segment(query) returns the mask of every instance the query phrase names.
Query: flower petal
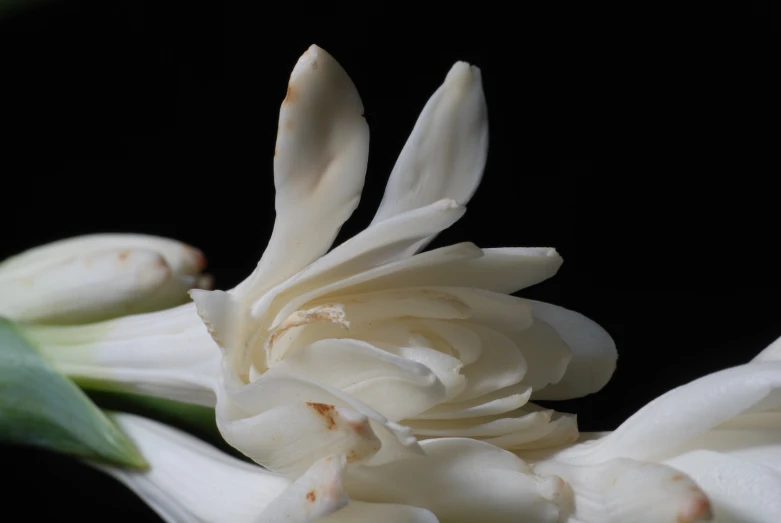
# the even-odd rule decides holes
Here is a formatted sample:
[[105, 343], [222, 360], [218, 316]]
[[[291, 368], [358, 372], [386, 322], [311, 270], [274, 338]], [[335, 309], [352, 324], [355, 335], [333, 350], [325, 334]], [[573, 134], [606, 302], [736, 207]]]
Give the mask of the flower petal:
[[206, 266], [206, 259], [200, 250], [176, 240], [156, 236], [137, 234], [115, 234], [96, 234], [79, 236], [56, 241], [30, 249], [7, 259], [0, 263], [0, 281], [31, 274], [73, 258], [109, 251], [136, 250], [155, 252], [160, 254], [174, 273], [196, 275]]
[[480, 69], [463, 62], [458, 62], [450, 70], [443, 85], [434, 93], [424, 108], [393, 169], [382, 201], [372, 223], [376, 223], [410, 210], [422, 207], [443, 198], [454, 199], [463, 205], [467, 203], [479, 184], [485, 164], [488, 144], [488, 126], [486, 102], [482, 89]]
[[604, 461], [613, 457], [624, 456], [639, 459], [651, 459], [661, 456], [709, 430], [746, 412], [758, 412], [781, 408], [781, 362], [750, 363], [716, 372], [670, 391], [651, 402], [637, 412], [612, 433], [598, 440], [577, 446], [560, 454], [573, 463], [592, 463]]
[[598, 391], [609, 381], [616, 367], [617, 355], [615, 343], [607, 332], [597, 324], [579, 313], [554, 305], [533, 300], [532, 314], [536, 320], [541, 320], [553, 327], [572, 352], [572, 359], [566, 367], [566, 372], [561, 380], [555, 381], [539, 392], [534, 392], [533, 399], [558, 400], [581, 397]]
[[237, 290], [250, 292], [254, 297], [297, 272], [327, 252], [342, 225], [357, 207], [363, 186], [368, 157], [369, 130], [363, 115], [363, 106], [354, 84], [340, 65], [326, 52], [313, 44], [300, 58], [291, 75], [286, 98], [281, 105], [274, 164], [276, 220], [270, 241], [255, 271]]
[[[305, 459], [309, 459], [309, 465], [318, 458], [343, 452], [352, 461], [350, 451], [355, 449], [357, 458], [367, 458], [366, 464], [379, 464], [422, 452], [414, 436], [409, 429], [391, 421], [373, 409], [346, 393], [332, 387], [296, 376], [272, 373], [262, 375], [255, 381], [218, 397], [217, 412], [217, 424], [227, 442], [262, 464], [276, 470], [289, 467], [300, 473]], [[313, 435], [296, 431], [293, 425], [284, 420], [285, 411], [279, 410], [273, 414], [265, 413], [287, 406], [294, 407], [299, 413], [300, 422], [321, 432], [326, 431], [339, 432], [319, 442]], [[305, 448], [303, 440], [315, 448], [321, 448], [321, 454], [316, 456]], [[375, 438], [379, 439], [379, 451], [371, 455], [370, 451], [374, 446]], [[339, 409], [332, 425], [328, 418], [333, 409]], [[271, 417], [283, 419], [278, 425], [268, 421]], [[325, 414], [314, 417], [318, 408]]]
[[776, 523], [781, 512], [781, 470], [776, 469], [721, 453], [704, 450], [696, 450], [665, 461], [666, 464], [687, 474], [701, 487], [711, 501], [716, 521]]
[[368, 503], [351, 500], [346, 507], [317, 521], [320, 523], [365, 523], [369, 522], [376, 523], [439, 523], [438, 518], [430, 511], [420, 508], [406, 505], [375, 503]]
[[445, 388], [436, 375], [423, 364], [389, 353], [363, 341], [351, 339], [323, 339], [298, 350], [267, 371], [265, 377], [280, 373], [298, 376], [305, 379], [315, 380], [344, 391], [392, 420], [398, 420], [423, 411], [439, 403], [445, 396]]
[[781, 338], [778, 338], [772, 343], [757, 355], [751, 362], [781, 361]]
[[[556, 499], [563, 485], [558, 479], [533, 477], [528, 466], [514, 455], [495, 446], [470, 439], [448, 438], [423, 441], [420, 445], [427, 451], [425, 456], [408, 458], [376, 467], [356, 467], [347, 471], [344, 478], [345, 487], [352, 497], [365, 501], [408, 504], [430, 510], [442, 521], [457, 522], [489, 521], [493, 523], [514, 522], [557, 522], [560, 509], [549, 499]], [[551, 483], [555, 483], [559, 488], [550, 489]]]
[[575, 466], [558, 462], [554, 460], [536, 463], [534, 468], [537, 473], [559, 475], [570, 485], [574, 492], [575, 521], [583, 523], [689, 523], [711, 519], [711, 507], [707, 496], [691, 479], [673, 468], [664, 465], [623, 458], [617, 458], [598, 465]]
[[[344, 456], [330, 456], [322, 459], [314, 463], [307, 471], [271, 502], [256, 520], [257, 523], [287, 523], [291, 522], [310, 523], [336, 512], [348, 505], [348, 498], [343, 489], [341, 478], [346, 462]], [[219, 521], [227, 521], [224, 517]]]
[[123, 248], [77, 256], [44, 266], [35, 271], [24, 271], [24, 275], [2, 282], [3, 293], [0, 299], [0, 314], [18, 321], [60, 324], [83, 323], [122, 315], [133, 310], [134, 303], [148, 298], [172, 277], [172, 271], [161, 254], [148, 250]]
[[470, 400], [464, 401], [443, 403], [411, 419], [425, 420], [470, 418], [503, 414], [524, 406], [528, 402], [532, 391], [530, 386], [520, 383], [508, 387], [502, 388]]
[[239, 523], [252, 523], [271, 501], [282, 493], [289, 484], [288, 480], [221, 452], [200, 440], [181, 431], [151, 420], [127, 414], [116, 413], [111, 416], [132, 440], [150, 465], [150, 470], [142, 472], [91, 464], [119, 480], [138, 495], [167, 522], [188, 523], [194, 521], [229, 521]]
[[128, 316], [100, 323], [71, 326], [23, 326], [24, 334], [54, 365], [57, 370], [76, 380], [106, 382], [121, 390], [214, 407], [216, 400], [215, 391], [221, 372], [221, 352], [209, 335], [205, 326], [199, 319], [193, 304], [187, 304], [176, 308], [142, 315]]

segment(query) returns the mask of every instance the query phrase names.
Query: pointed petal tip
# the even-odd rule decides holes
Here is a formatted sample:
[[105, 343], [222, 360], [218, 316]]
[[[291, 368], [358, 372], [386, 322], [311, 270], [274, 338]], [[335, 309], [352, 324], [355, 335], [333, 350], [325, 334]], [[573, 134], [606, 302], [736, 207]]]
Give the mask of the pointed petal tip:
[[481, 70], [476, 66], [470, 64], [464, 61], [457, 61], [450, 69], [446, 77], [445, 83], [449, 84], [457, 82], [461, 83], [474, 82], [481, 83]]

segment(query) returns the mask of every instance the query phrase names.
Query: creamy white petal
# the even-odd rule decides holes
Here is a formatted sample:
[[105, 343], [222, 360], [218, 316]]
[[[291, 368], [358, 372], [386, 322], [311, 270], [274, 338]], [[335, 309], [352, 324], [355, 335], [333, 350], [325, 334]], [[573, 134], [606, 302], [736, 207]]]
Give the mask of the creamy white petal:
[[323, 339], [296, 351], [266, 372], [266, 377], [279, 373], [295, 375], [305, 379], [315, 380], [344, 391], [392, 420], [396, 420], [416, 414], [437, 404], [445, 398], [446, 391], [444, 386], [434, 373], [425, 365], [377, 348], [367, 342], [351, 339]]
[[176, 240], [156, 236], [137, 234], [118, 234], [96, 234], [79, 236], [56, 241], [30, 249], [7, 259], [0, 263], [0, 279], [4, 284], [7, 279], [13, 279], [19, 276], [26, 276], [70, 259], [108, 251], [135, 250], [149, 251], [159, 253], [175, 274], [197, 274], [205, 267], [206, 259], [200, 250]]
[[720, 523], [735, 522], [776, 523], [781, 515], [781, 470], [725, 454], [706, 450], [697, 450], [666, 460], [664, 463], [689, 475], [707, 495], [711, 502], [715, 518]]
[[[555, 249], [551, 248], [490, 248], [482, 249], [483, 255], [453, 261], [434, 266], [428, 266], [400, 275], [391, 275], [385, 279], [393, 278], [393, 282], [405, 286], [453, 286], [474, 288], [509, 294], [541, 282], [555, 275], [563, 261]], [[386, 282], [378, 280], [374, 285]]]
[[598, 391], [608, 382], [615, 370], [618, 356], [615, 344], [611, 337], [601, 326], [579, 313], [551, 304], [533, 301], [532, 315], [553, 327], [572, 352], [572, 357], [561, 380], [554, 381], [539, 392], [534, 392], [533, 399], [557, 400], [581, 397]]
[[[343, 430], [334, 437], [334, 448], [316, 441], [310, 441], [313, 446], [321, 445], [331, 450], [326, 455], [340, 452], [345, 442], [356, 445], [356, 453], [362, 458], [366, 458], [376, 436], [380, 443], [379, 451], [368, 459], [366, 463], [377, 464], [422, 452], [414, 436], [409, 429], [389, 420], [373, 409], [346, 393], [330, 386], [296, 376], [273, 374], [261, 375], [256, 381], [235, 390], [227, 390], [217, 405], [217, 424], [226, 441], [249, 455], [252, 448], [252, 458], [271, 467], [272, 456], [265, 456], [266, 449], [288, 448], [292, 457], [307, 452], [305, 448], [295, 446], [301, 437], [309, 437], [294, 430], [286, 422], [279, 426], [256, 420], [270, 411], [287, 405], [316, 404], [310, 410], [324, 409], [323, 405], [343, 409], [344, 417]], [[328, 430], [327, 416], [320, 416], [321, 421], [309, 416], [304, 420], [315, 427], [318, 420]], [[369, 433], [364, 432], [364, 418], [369, 421]], [[274, 445], [262, 447], [271, 441]], [[343, 452], [349, 456], [350, 448]], [[284, 466], [284, 459], [277, 466]]]
[[752, 360], [753, 362], [774, 361], [781, 361], [781, 338], [778, 338], [772, 343], [762, 351]]
[[236, 523], [253, 522], [269, 503], [288, 487], [289, 481], [257, 466], [239, 460], [221, 452], [200, 440], [181, 431], [154, 421], [127, 414], [112, 414], [112, 417], [133, 441], [150, 466], [148, 471], [141, 472], [118, 468], [94, 465], [119, 480], [138, 495], [167, 522], [176, 523], [232, 521]]
[[511, 339], [500, 332], [480, 325], [469, 324], [470, 328], [479, 335], [481, 342], [481, 357], [471, 364], [463, 367], [462, 374], [467, 378], [467, 383], [463, 391], [452, 400], [459, 402], [470, 400], [503, 388], [517, 384], [523, 379], [527, 372], [527, 363], [522, 353]]
[[465, 401], [443, 403], [411, 419], [418, 419], [423, 420], [472, 418], [506, 413], [524, 406], [530, 398], [532, 390], [528, 385], [521, 383], [503, 388], [473, 399]]
[[249, 292], [252, 297], [291, 276], [324, 254], [330, 247], [340, 228], [357, 206], [363, 186], [368, 157], [369, 129], [363, 115], [363, 106], [354, 84], [340, 65], [323, 49], [313, 45], [300, 58], [291, 75], [286, 97], [281, 106], [274, 162], [275, 204], [277, 215], [271, 239], [253, 275], [237, 288], [237, 292]]
[[[265, 315], [272, 300], [279, 299], [283, 304], [302, 294], [339, 280], [395, 260], [410, 246], [422, 239], [448, 227], [464, 214], [465, 209], [453, 200], [440, 200], [430, 205], [401, 214], [370, 227], [346, 241], [310, 265], [294, 277], [267, 294], [253, 305], [252, 313], [255, 318]], [[277, 317], [274, 324], [281, 322], [283, 318]]]
[[561, 454], [569, 461], [575, 463], [594, 463], [620, 456], [649, 459], [662, 455], [713, 428], [734, 418], [742, 413], [776, 409], [781, 408], [781, 362], [747, 363], [746, 364], [714, 373], [672, 390], [649, 403], [620, 426], [616, 431], [601, 439], [578, 446]]
[[377, 467], [358, 467], [347, 470], [344, 480], [346, 488], [352, 497], [366, 501], [407, 504], [431, 510], [441, 521], [456, 523], [482, 521], [495, 523], [510, 522], [557, 522], [559, 509], [551, 499], [557, 499], [564, 484], [556, 478], [541, 478], [532, 475], [528, 466], [514, 455], [497, 447], [471, 439], [449, 438], [424, 441], [420, 443], [427, 455], [400, 460]]
[[450, 70], [443, 85], [432, 95], [422, 112], [393, 169], [382, 201], [372, 223], [376, 223], [407, 211], [425, 206], [443, 198], [454, 199], [463, 205], [467, 203], [479, 184], [485, 164], [488, 144], [488, 130], [487, 109], [482, 87], [480, 69], [463, 62], [458, 62]]
[[408, 421], [404, 423], [411, 428], [418, 436], [437, 437], [455, 437], [484, 438], [502, 436], [512, 433], [532, 433], [535, 428], [547, 426], [551, 419], [553, 411], [529, 412], [520, 409], [515, 412], [477, 418], [463, 418], [457, 419]]
[[272, 408], [254, 416], [231, 420], [220, 420], [220, 430], [226, 440], [258, 463], [289, 478], [297, 478], [323, 456], [344, 454], [352, 461], [365, 460], [373, 456], [381, 447], [381, 443], [372, 430], [368, 418], [351, 409], [323, 403], [309, 402], [300, 402]]
[[329, 456], [317, 461], [299, 478], [269, 504], [260, 516], [256, 519], [256, 523], [311, 523], [338, 511], [348, 505], [348, 498], [342, 487], [341, 476], [346, 463], [344, 456]]
[[172, 272], [162, 255], [153, 250], [123, 249], [103, 251], [66, 259], [56, 264], [50, 264], [24, 276], [2, 282], [3, 293], [0, 297], [0, 313], [17, 321], [63, 324], [84, 322], [116, 316], [131, 312], [133, 303], [147, 298], [166, 283], [172, 276]]
[[578, 466], [551, 461], [545, 461], [535, 464], [534, 469], [536, 473], [557, 475], [563, 478], [574, 491], [575, 520], [582, 523], [687, 523], [709, 520], [711, 516], [711, 507], [707, 496], [692, 479], [673, 468], [664, 465], [623, 458], [617, 458], [598, 465]]
[[534, 319], [532, 325], [521, 331], [507, 332], [510, 338], [522, 353], [530, 370], [524, 377], [524, 384], [531, 386], [534, 391], [539, 390], [548, 385], [561, 380], [572, 358], [572, 352], [552, 326], [539, 319]]
[[96, 324], [69, 326], [22, 326], [24, 336], [40, 350], [54, 365], [57, 370], [77, 380], [103, 382], [112, 388], [214, 407], [216, 399], [214, 391], [218, 384], [221, 373], [221, 353], [197, 315], [193, 303], [172, 309], [142, 315], [128, 316]]
[[405, 505], [377, 503], [369, 503], [351, 500], [346, 507], [330, 515], [320, 519], [317, 523], [435, 523], [439, 523], [438, 518], [431, 512], [421, 508]]
[[[518, 431], [490, 438], [485, 438], [484, 441], [517, 452], [523, 457], [523, 453], [545, 449], [552, 449], [573, 444], [578, 440], [579, 434], [575, 415], [564, 413], [553, 412], [549, 422], [543, 425], [536, 425], [532, 430]], [[524, 410], [529, 408], [528, 404]]]

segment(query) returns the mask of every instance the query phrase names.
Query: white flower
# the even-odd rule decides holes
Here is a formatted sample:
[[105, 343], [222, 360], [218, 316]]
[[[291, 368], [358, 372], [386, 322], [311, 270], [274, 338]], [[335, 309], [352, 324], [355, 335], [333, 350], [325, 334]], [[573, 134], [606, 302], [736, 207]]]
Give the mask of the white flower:
[[574, 505], [569, 522], [591, 523], [634, 522], [688, 522], [705, 520], [712, 516], [720, 523], [777, 523], [781, 515], [781, 358], [778, 353], [779, 339], [750, 363], [714, 373], [675, 389], [649, 403], [613, 432], [564, 450], [542, 460], [533, 467], [537, 473], [558, 474], [568, 482], [574, 491]]
[[57, 324], [85, 323], [122, 315], [168, 308], [187, 302], [187, 291], [193, 288], [210, 288], [210, 277], [199, 274], [205, 265], [205, 258], [199, 250], [174, 240], [137, 234], [96, 234], [58, 241], [23, 252], [0, 263], [0, 315], [18, 321]]
[[514, 450], [572, 443], [578, 435], [575, 420], [528, 404], [531, 393], [547, 398], [570, 398], [594, 392], [603, 386], [615, 368], [616, 352], [611, 338], [600, 327], [575, 312], [507, 295], [554, 275], [562, 261], [554, 249], [480, 249], [468, 242], [418, 254], [438, 233], [460, 219], [480, 180], [486, 158], [488, 127], [480, 70], [461, 62], [455, 64], [423, 110], [393, 170], [381, 205], [370, 227], [328, 252], [339, 229], [358, 204], [366, 170], [369, 136], [358, 92], [340, 64], [314, 45], [296, 63], [280, 113], [274, 165], [277, 216], [271, 239], [254, 273], [233, 291], [190, 292], [215, 341], [224, 349], [223, 386], [218, 395], [217, 418], [225, 440], [261, 464], [295, 477], [324, 455], [343, 452], [350, 461], [378, 465], [418, 451], [416, 438], [459, 436], [477, 438]]
[[126, 414], [114, 414], [113, 418], [133, 440], [150, 465], [150, 470], [143, 472], [93, 465], [116, 478], [134, 491], [167, 522], [260, 523], [305, 523], [313, 520], [322, 523], [386, 523], [487, 522], [496, 523], [524, 521], [554, 523], [559, 515], [559, 499], [564, 485], [560, 478], [535, 476], [524, 462], [509, 452], [479, 441], [457, 438], [429, 440], [422, 443], [427, 455], [409, 458], [384, 466], [345, 471], [345, 456], [328, 456], [317, 461], [295, 482], [227, 455], [185, 433], [153, 421]]
[[219, 426], [227, 441], [263, 465], [296, 478], [325, 455], [344, 454], [349, 461], [378, 465], [421, 452], [417, 439], [446, 436], [478, 438], [509, 449], [530, 449], [571, 443], [578, 436], [574, 417], [535, 407], [528, 399], [566, 399], [600, 390], [614, 371], [617, 356], [611, 336], [587, 318], [566, 309], [508, 295], [554, 275], [562, 260], [553, 248], [480, 249], [469, 242], [420, 253], [436, 234], [460, 219], [482, 176], [487, 146], [487, 117], [479, 69], [458, 62], [426, 105], [390, 177], [385, 197], [370, 227], [328, 252], [341, 226], [358, 204], [366, 171], [369, 135], [358, 93], [342, 67], [324, 51], [313, 45], [296, 64], [280, 114], [274, 164], [277, 218], [269, 244], [253, 274], [232, 291], [192, 292], [200, 314], [223, 351], [223, 357], [191, 306], [82, 327], [28, 328], [26, 334], [60, 370], [78, 379], [107, 381], [128, 390], [206, 404], [217, 404]]

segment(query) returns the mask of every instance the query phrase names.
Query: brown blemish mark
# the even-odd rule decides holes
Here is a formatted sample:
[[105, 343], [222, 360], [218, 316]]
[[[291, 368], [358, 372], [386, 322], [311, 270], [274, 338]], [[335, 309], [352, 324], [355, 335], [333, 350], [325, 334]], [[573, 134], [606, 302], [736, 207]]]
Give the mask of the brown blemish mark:
[[310, 502], [314, 503], [316, 500], [316, 494], [314, 490], [310, 490], [306, 495], [306, 499]]
[[367, 425], [364, 423], [351, 421], [347, 421], [348, 425], [360, 436], [366, 439], [370, 438], [370, 435], [367, 429]]
[[284, 101], [283, 99], [283, 104], [287, 103], [291, 103], [296, 100], [297, 94], [293, 88], [293, 87], [289, 85], [287, 89], [286, 95]]
[[692, 500], [686, 510], [678, 513], [676, 520], [677, 523], [692, 523], [697, 521], [708, 520], [712, 518], [712, 512], [711, 505], [708, 499], [704, 497], [699, 497]]
[[334, 430], [336, 426], [336, 422], [334, 416], [335, 406], [326, 404], [310, 402], [306, 402], [306, 405], [312, 408], [319, 415], [324, 418], [327, 430]]
[[671, 477], [672, 482], [673, 481], [680, 481], [684, 479], [686, 477], [681, 474], [676, 474]]
[[122, 250], [118, 255], [120, 261], [124, 261], [129, 257], [130, 253], [128, 250]]
[[347, 463], [351, 463], [358, 460], [359, 459], [355, 451], [356, 450], [351, 450], [349, 454], [346, 457], [346, 461]]

